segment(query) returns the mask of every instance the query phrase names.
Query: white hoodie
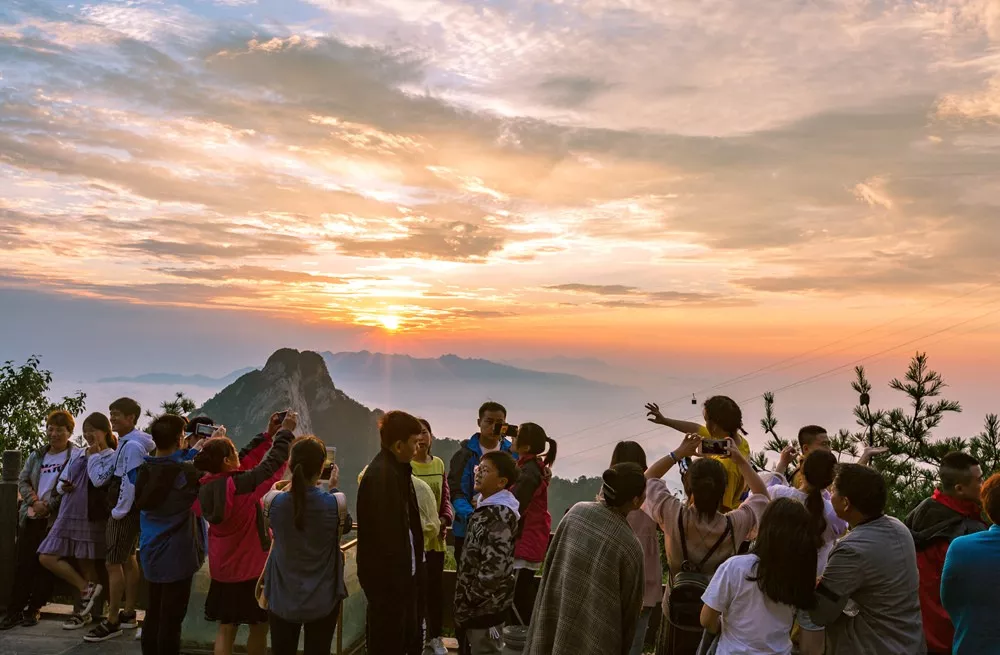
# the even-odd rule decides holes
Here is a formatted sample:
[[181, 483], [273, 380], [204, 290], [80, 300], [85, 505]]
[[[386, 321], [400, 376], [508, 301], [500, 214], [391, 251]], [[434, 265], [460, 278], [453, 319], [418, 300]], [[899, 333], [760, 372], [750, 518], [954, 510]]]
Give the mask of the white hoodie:
[[480, 494], [477, 508], [493, 505], [502, 506], [512, 510], [519, 521], [520, 520], [519, 507], [519, 503], [517, 499], [510, 490], [505, 489], [487, 498], [483, 499]]
[[131, 510], [135, 494], [135, 489], [133, 484], [129, 479], [128, 473], [142, 465], [146, 456], [155, 451], [155, 444], [150, 435], [135, 428], [133, 431], [120, 438], [116, 454], [114, 476], [122, 478], [121, 489], [117, 503], [111, 512], [112, 519], [120, 520], [126, 517]]

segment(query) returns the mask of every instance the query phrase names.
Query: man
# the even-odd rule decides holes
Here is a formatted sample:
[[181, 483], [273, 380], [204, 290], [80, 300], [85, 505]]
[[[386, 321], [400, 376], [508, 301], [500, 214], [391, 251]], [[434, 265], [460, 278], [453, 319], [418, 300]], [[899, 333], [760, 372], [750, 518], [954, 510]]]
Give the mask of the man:
[[948, 550], [942, 576], [941, 593], [942, 604], [954, 623], [955, 635], [953, 649], [954, 655], [975, 655], [994, 652], [1000, 642], [1000, 594], [996, 593], [1000, 585], [1000, 515], [1000, 472], [990, 477], [982, 488], [981, 501], [993, 525], [989, 530], [955, 539]]
[[507, 412], [503, 405], [491, 401], [483, 404], [479, 409], [478, 422], [479, 431], [463, 443], [450, 461], [448, 483], [451, 493], [451, 499], [455, 512], [452, 528], [454, 538], [456, 563], [460, 561], [468, 521], [475, 508], [473, 502], [475, 495], [475, 469], [484, 453], [498, 451], [511, 453], [511, 441], [497, 433], [497, 426], [501, 427], [506, 423]]
[[888, 493], [880, 472], [858, 464], [842, 464], [833, 485], [832, 504], [838, 516], [849, 523], [852, 529], [833, 549], [817, 590], [818, 606], [809, 613], [814, 624], [826, 627], [830, 655], [856, 655], [866, 653], [921, 655], [926, 653], [918, 594], [919, 582], [914, 544], [909, 531], [898, 519], [883, 515]]
[[410, 463], [415, 453], [422, 426], [414, 416], [394, 410], [385, 415], [380, 426], [381, 450], [369, 464], [359, 484], [357, 504], [358, 526], [358, 547], [357, 560], [359, 581], [368, 601], [366, 634], [367, 652], [397, 655], [421, 655], [423, 648], [419, 606], [421, 570], [424, 558], [423, 535]]
[[180, 653], [182, 623], [188, 607], [193, 577], [204, 562], [207, 544], [207, 533], [205, 526], [192, 509], [199, 492], [201, 473], [189, 462], [191, 452], [180, 448], [186, 420], [179, 416], [165, 414], [155, 419], [149, 429], [156, 446], [155, 454], [147, 458], [144, 464], [128, 475], [136, 490], [134, 506], [140, 513], [141, 530], [140, 551], [143, 573], [148, 583], [149, 601], [146, 612], [141, 643], [143, 655], [176, 655]]
[[980, 497], [982, 482], [982, 470], [978, 461], [969, 455], [961, 452], [950, 452], [942, 458], [939, 470], [940, 488], [922, 502], [906, 517], [905, 524], [911, 531], [917, 552], [917, 562], [920, 575], [920, 599], [924, 630], [929, 652], [938, 655], [951, 655], [955, 627], [941, 603], [941, 577], [950, 544], [956, 538], [986, 530], [987, 526], [981, 519]]
[[[135, 489], [129, 475], [142, 465], [146, 456], [156, 448], [151, 436], [135, 428], [142, 409], [135, 400], [126, 397], [114, 401], [109, 408], [109, 417], [112, 427], [119, 437], [114, 473], [109, 486], [109, 495], [115, 503], [106, 527], [106, 563], [109, 583], [108, 617], [83, 638], [89, 642], [102, 642], [121, 635], [123, 629], [137, 628], [136, 607], [140, 575], [135, 556], [140, 530], [139, 510], [133, 507]], [[120, 608], [124, 597], [124, 609]]]
[[[817, 425], [807, 425], [800, 429], [797, 437], [798, 445], [798, 450], [801, 454], [797, 461], [804, 462], [808, 455], [815, 450], [831, 451], [832, 441], [825, 428]], [[787, 473], [788, 466], [798, 457], [794, 445], [782, 450], [775, 472], [785, 475], [791, 487], [799, 487], [800, 468]], [[882, 447], [866, 446], [857, 464], [864, 466], [869, 466], [874, 456], [886, 453], [889, 449]]]

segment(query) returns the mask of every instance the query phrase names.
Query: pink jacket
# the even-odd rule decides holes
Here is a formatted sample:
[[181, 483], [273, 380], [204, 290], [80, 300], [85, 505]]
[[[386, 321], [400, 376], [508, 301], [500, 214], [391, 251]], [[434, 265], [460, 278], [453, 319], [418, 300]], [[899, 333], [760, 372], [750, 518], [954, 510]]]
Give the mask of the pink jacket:
[[[288, 458], [292, 432], [280, 431], [261, 462], [248, 470], [205, 475], [202, 479], [199, 501], [202, 514], [209, 523], [209, 537], [208, 550], [210, 571], [213, 580], [226, 583], [241, 582], [257, 579], [264, 567], [270, 546], [270, 534], [264, 519], [260, 501], [276, 481], [282, 477]], [[243, 464], [254, 465], [253, 458]]]

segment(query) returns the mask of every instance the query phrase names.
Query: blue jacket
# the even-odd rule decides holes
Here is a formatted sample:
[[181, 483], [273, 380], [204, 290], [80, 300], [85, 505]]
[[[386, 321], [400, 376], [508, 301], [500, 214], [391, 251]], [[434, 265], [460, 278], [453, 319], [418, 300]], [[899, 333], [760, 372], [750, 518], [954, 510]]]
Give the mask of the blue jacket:
[[152, 583], [167, 583], [180, 581], [193, 576], [201, 567], [205, 559], [207, 536], [204, 522], [195, 514], [193, 506], [198, 497], [201, 474], [189, 461], [191, 455], [186, 451], [178, 451], [166, 457], [148, 456], [142, 466], [128, 473], [137, 490], [134, 505], [140, 512], [140, 558], [144, 577]]
[[[460, 448], [451, 459], [448, 480], [455, 515], [452, 527], [453, 536], [464, 539], [468, 521], [475, 509], [471, 503], [476, 494], [474, 487], [475, 468], [479, 463], [482, 456], [482, 450], [480, 444], [480, 434], [476, 433], [470, 439], [463, 441]], [[511, 441], [505, 438], [500, 443], [501, 451], [510, 453], [516, 460], [516, 454], [511, 452]]]
[[949, 546], [941, 578], [941, 600], [955, 627], [953, 650], [954, 655], [976, 655], [995, 652], [1000, 640], [1000, 622], [996, 619], [1000, 613], [1000, 567], [996, 566], [1000, 558], [1000, 526], [994, 525], [986, 531], [954, 539]]

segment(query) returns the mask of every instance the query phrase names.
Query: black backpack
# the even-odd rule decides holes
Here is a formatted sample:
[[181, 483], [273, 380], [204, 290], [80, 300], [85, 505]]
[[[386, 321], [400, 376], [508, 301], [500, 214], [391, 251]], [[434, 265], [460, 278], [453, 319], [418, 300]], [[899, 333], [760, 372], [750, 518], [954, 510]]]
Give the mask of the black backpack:
[[702, 568], [716, 552], [727, 538], [732, 539], [733, 553], [737, 551], [730, 518], [726, 516], [726, 527], [723, 533], [700, 561], [696, 563], [690, 562], [683, 523], [684, 513], [680, 512], [678, 519], [678, 532], [684, 557], [680, 572], [670, 577], [670, 586], [668, 598], [669, 606], [668, 620], [670, 629], [670, 639], [674, 647], [667, 652], [676, 653], [692, 653], [696, 650], [701, 639], [703, 629], [700, 622], [700, 615], [703, 604], [702, 598], [713, 575], [702, 572]]

